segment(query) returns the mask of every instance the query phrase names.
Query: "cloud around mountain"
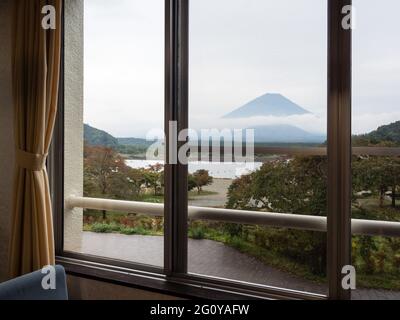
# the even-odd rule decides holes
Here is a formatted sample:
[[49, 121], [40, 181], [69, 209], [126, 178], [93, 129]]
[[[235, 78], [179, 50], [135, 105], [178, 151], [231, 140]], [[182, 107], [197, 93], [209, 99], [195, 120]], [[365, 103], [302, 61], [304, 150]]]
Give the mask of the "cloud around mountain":
[[278, 124], [276, 125], [257, 126], [250, 128], [254, 130], [254, 141], [257, 143], [321, 143], [325, 141], [326, 137], [325, 135], [320, 135], [308, 132], [302, 129], [295, 126], [284, 124]]
[[[229, 130], [232, 134], [229, 136], [234, 137], [233, 129], [254, 129], [254, 141], [257, 143], [321, 143], [326, 140], [326, 134], [320, 132], [326, 132], [326, 117], [316, 115], [280, 94], [271, 94], [267, 93], [238, 108], [221, 118], [206, 116], [202, 118], [191, 119], [196, 126], [189, 126], [193, 131], [189, 134], [191, 140], [209, 140], [203, 137], [203, 129]], [[133, 138], [115, 138], [107, 133], [89, 126], [85, 124], [85, 141], [93, 145], [103, 145], [112, 146], [118, 144], [129, 145], [144, 144], [145, 140], [138, 137]], [[151, 135], [146, 135], [150, 140], [159, 139], [163, 139], [164, 133], [163, 129], [159, 128], [157, 136]]]

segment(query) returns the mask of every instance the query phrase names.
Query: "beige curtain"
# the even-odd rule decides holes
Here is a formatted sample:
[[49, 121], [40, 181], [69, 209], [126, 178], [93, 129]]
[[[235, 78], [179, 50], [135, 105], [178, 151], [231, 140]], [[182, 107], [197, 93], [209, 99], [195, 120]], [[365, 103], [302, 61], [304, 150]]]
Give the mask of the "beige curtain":
[[[15, 9], [13, 23], [13, 89], [15, 114], [14, 121], [15, 132], [16, 166], [15, 170], [13, 219], [10, 250], [10, 276], [15, 277], [41, 268], [45, 265], [53, 264], [55, 259], [51, 204], [48, 177], [45, 165], [53, 130], [56, 115], [60, 64], [61, 34], [61, 0], [14, 0]], [[41, 20], [46, 16], [42, 12], [42, 8], [47, 5], [52, 5], [56, 10], [56, 29], [43, 29]]]

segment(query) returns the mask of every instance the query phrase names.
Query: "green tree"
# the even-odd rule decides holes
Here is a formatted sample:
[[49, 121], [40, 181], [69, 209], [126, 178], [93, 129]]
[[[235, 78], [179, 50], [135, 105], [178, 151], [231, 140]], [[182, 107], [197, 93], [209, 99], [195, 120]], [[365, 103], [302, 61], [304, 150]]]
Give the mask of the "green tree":
[[127, 173], [127, 178], [129, 183], [130, 183], [133, 194], [136, 199], [138, 198], [142, 189], [142, 186], [146, 183], [145, 174], [145, 169], [129, 168], [126, 173]]
[[197, 192], [200, 194], [202, 190], [202, 187], [209, 185], [213, 183], [213, 178], [209, 175], [209, 171], [207, 170], [201, 169], [199, 170], [198, 170], [192, 174], [192, 179], [197, 189]]
[[252, 186], [253, 177], [257, 174], [256, 173], [252, 174], [243, 175], [232, 182], [228, 189], [228, 199], [226, 205], [227, 208], [234, 209], [251, 210], [255, 209], [251, 201], [253, 198], [252, 188], [249, 187]]
[[353, 161], [353, 188], [357, 191], [371, 191], [377, 193], [379, 196], [380, 207], [383, 207], [386, 192], [390, 190], [391, 192], [392, 203], [391, 204], [394, 209], [396, 206], [396, 192], [400, 179], [400, 159], [397, 157], [377, 157], [372, 156], [368, 157], [359, 157]]
[[[257, 171], [234, 180], [228, 191], [228, 198], [227, 207], [238, 209], [257, 210], [284, 213], [290, 213], [325, 216], [327, 209], [326, 199], [327, 195], [327, 162], [326, 157], [298, 157], [288, 160], [279, 160], [266, 163]], [[326, 235], [322, 233], [297, 230], [270, 228], [254, 228], [255, 241], [266, 248], [277, 252], [298, 262], [310, 265], [311, 271], [316, 274], [326, 274]]]
[[196, 183], [194, 178], [192, 174], [188, 174], [188, 191], [190, 191], [196, 188]]
[[154, 189], [154, 195], [156, 195], [160, 194], [164, 185], [164, 168], [162, 164], [157, 163], [157, 164], [149, 166], [149, 168], [144, 169], [143, 174], [144, 178], [144, 182], [146, 186], [151, 188]]
[[327, 164], [326, 157], [297, 157], [291, 160], [280, 160], [266, 163], [253, 175], [251, 188], [251, 192], [253, 196], [254, 205], [259, 208], [269, 211], [284, 213], [291, 213], [311, 215], [326, 216], [327, 178]]

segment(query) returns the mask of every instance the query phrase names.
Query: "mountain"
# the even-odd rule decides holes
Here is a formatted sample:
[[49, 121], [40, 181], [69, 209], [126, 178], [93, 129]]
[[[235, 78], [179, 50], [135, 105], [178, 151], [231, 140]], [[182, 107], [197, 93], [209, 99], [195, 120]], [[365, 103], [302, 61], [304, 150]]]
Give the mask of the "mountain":
[[149, 146], [155, 142], [153, 141], [149, 141], [145, 139], [139, 138], [117, 138], [117, 140], [120, 145], [133, 146], [140, 146], [147, 145]]
[[326, 136], [310, 133], [297, 127], [289, 125], [280, 124], [278, 125], [272, 125], [258, 126], [248, 129], [254, 129], [254, 137], [255, 143], [321, 143], [326, 140]]
[[118, 146], [118, 140], [114, 137], [108, 133], [102, 130], [92, 127], [88, 124], [84, 124], [84, 140], [86, 144], [93, 146], [99, 146], [112, 147], [114, 148]]
[[88, 124], [84, 124], [84, 139], [85, 143], [92, 146], [96, 146], [111, 147], [120, 152], [127, 153], [131, 153], [138, 150], [143, 151], [155, 141], [148, 141], [144, 139], [140, 138], [116, 138], [110, 134], [105, 131], [92, 127]]
[[400, 121], [398, 121], [393, 123], [379, 127], [378, 129], [366, 134], [361, 135], [353, 136], [353, 145], [358, 146], [371, 146], [375, 145], [388, 146], [396, 145], [396, 146], [400, 145]]
[[299, 115], [311, 113], [280, 94], [273, 94], [267, 93], [253, 100], [222, 117], [225, 118], [245, 118], [257, 116], [282, 116]]

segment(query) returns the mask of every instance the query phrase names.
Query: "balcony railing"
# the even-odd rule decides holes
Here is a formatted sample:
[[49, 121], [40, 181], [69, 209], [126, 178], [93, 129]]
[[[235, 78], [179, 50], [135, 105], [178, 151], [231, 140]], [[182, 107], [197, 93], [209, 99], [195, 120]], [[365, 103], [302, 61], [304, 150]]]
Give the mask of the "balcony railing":
[[[231, 223], [262, 225], [272, 227], [277, 227], [302, 230], [325, 232], [327, 231], [327, 217], [304, 215], [265, 212], [199, 207], [188, 206], [188, 213], [189, 220], [206, 220]], [[114, 211], [129, 213], [142, 214], [158, 217], [164, 216], [164, 208], [163, 204], [158, 204], [141, 202], [116, 200], [71, 196], [66, 199], [66, 204], [70, 209], [75, 208]], [[400, 222], [393, 222], [372, 220], [352, 219], [351, 224], [352, 234], [357, 235], [381, 236], [392, 237], [400, 237]]]
[[[327, 147], [312, 147], [274, 146], [260, 146], [254, 145], [254, 154], [260, 154], [291, 155], [314, 156], [327, 156]], [[355, 155], [384, 156], [400, 156], [400, 148], [396, 147], [379, 147], [373, 146], [371, 147], [352, 147], [352, 154]], [[215, 154], [227, 152], [230, 154], [232, 153], [232, 145], [228, 145], [228, 149], [225, 150], [223, 146], [219, 146], [207, 145], [209, 153], [215, 153]], [[196, 147], [191, 145], [191, 150], [199, 154], [199, 153], [204, 155], [205, 150], [203, 146], [200, 145]], [[235, 145], [236, 149], [241, 150], [241, 153], [245, 153], [246, 149], [246, 145], [240, 146]]]

